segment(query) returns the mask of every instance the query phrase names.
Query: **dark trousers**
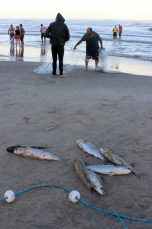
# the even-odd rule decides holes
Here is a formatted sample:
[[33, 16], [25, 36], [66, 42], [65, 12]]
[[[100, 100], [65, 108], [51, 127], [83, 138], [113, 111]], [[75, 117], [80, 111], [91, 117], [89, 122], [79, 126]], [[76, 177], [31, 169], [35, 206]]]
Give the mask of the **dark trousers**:
[[52, 74], [55, 75], [56, 75], [57, 61], [57, 55], [58, 57], [59, 63], [59, 67], [60, 75], [63, 75], [63, 64], [64, 50], [64, 46], [54, 45], [51, 46], [51, 47], [53, 62], [53, 70]]

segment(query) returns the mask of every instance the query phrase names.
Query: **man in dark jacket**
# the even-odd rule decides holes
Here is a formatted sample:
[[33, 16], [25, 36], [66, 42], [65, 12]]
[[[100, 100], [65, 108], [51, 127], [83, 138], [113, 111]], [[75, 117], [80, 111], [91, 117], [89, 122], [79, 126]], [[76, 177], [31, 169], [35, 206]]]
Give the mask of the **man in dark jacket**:
[[56, 74], [57, 62], [57, 54], [58, 56], [59, 61], [59, 65], [60, 77], [62, 78], [66, 77], [63, 74], [63, 66], [64, 48], [65, 42], [69, 40], [70, 38], [69, 30], [65, 23], [64, 25], [65, 20], [61, 14], [59, 12], [56, 17], [56, 18], [55, 22], [51, 23], [46, 31], [44, 35], [45, 37], [49, 37], [50, 36], [51, 49], [52, 53], [53, 63], [53, 70], [52, 74], [55, 78]]

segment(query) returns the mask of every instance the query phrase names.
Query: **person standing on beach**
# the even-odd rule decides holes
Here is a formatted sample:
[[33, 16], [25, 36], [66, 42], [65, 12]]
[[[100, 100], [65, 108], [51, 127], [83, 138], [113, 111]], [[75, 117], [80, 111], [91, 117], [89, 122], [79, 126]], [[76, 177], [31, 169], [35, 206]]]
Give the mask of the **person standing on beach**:
[[116, 39], [117, 38], [117, 34], [118, 30], [116, 26], [113, 28], [113, 38]]
[[75, 51], [76, 47], [84, 41], [86, 41], [86, 56], [85, 60], [86, 72], [88, 68], [88, 63], [92, 56], [93, 61], [94, 59], [95, 61], [95, 67], [96, 69], [98, 65], [99, 49], [99, 41], [100, 43], [101, 49], [103, 49], [102, 42], [101, 38], [100, 38], [99, 34], [93, 31], [92, 32], [92, 28], [88, 28], [86, 32], [79, 42], [75, 45], [74, 49]]
[[46, 32], [46, 27], [43, 26], [43, 24], [41, 24], [40, 33], [41, 31], [41, 39], [43, 44], [43, 37], [45, 42], [46, 42], [46, 38], [44, 36], [45, 30]]
[[20, 47], [20, 33], [19, 26], [16, 26], [15, 34], [16, 46], [17, 48], [17, 41], [19, 44]]
[[118, 30], [119, 32], [119, 38], [121, 38], [122, 28], [123, 27], [119, 24]]
[[24, 43], [24, 37], [25, 31], [23, 27], [22, 28], [22, 24], [20, 24], [20, 40], [23, 47]]
[[9, 29], [8, 30], [8, 35], [10, 35], [10, 41], [13, 36], [14, 38], [14, 32], [15, 30], [12, 24], [11, 24]]
[[59, 63], [60, 78], [62, 78], [67, 77], [63, 75], [63, 66], [64, 48], [65, 42], [67, 42], [70, 38], [69, 30], [66, 24], [64, 24], [65, 20], [61, 14], [59, 12], [56, 17], [56, 18], [55, 22], [51, 23], [46, 31], [44, 35], [44, 37], [50, 38], [51, 47], [53, 62], [53, 69], [52, 76], [55, 77], [56, 77], [57, 61], [57, 57], [58, 55]]

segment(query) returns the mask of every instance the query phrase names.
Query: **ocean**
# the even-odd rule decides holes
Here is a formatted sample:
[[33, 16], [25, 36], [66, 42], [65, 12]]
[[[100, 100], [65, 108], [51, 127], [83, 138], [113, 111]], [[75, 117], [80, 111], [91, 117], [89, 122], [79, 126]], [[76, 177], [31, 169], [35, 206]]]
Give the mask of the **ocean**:
[[[65, 21], [70, 31], [70, 39], [65, 46], [65, 50], [72, 51], [75, 45], [81, 38], [85, 33], [87, 28], [90, 27], [99, 34], [103, 42], [103, 46], [106, 50], [107, 54], [112, 57], [123, 57], [136, 60], [141, 60], [145, 61], [152, 62], [152, 21], [145, 21], [111, 20], [85, 20], [79, 19], [75, 20], [73, 19], [69, 19]], [[9, 45], [8, 29], [11, 23], [15, 27], [21, 23], [26, 32], [24, 41], [25, 43], [25, 48], [36, 48], [33, 50], [39, 50], [41, 46], [40, 29], [40, 24], [42, 24], [46, 27], [48, 27], [50, 23], [54, 21], [54, 19], [0, 19], [0, 46], [4, 47]], [[123, 28], [122, 35], [121, 39], [113, 39], [112, 32], [114, 26], [118, 26], [120, 23]], [[81, 54], [84, 58], [85, 50], [85, 42], [77, 47], [77, 49], [81, 58]], [[47, 39], [47, 44], [46, 49], [50, 50], [49, 39]], [[1, 48], [0, 55], [6, 56], [5, 55], [2, 50]], [[9, 52], [6, 54], [9, 55]]]

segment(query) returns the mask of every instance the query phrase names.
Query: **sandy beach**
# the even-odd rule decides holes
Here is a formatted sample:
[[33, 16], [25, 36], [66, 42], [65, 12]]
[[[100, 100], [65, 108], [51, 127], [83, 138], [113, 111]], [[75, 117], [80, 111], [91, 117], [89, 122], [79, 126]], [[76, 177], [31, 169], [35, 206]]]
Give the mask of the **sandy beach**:
[[[63, 79], [58, 77], [54, 78], [49, 74], [43, 75], [34, 74], [33, 70], [43, 64], [39, 62], [7, 61], [0, 61], [0, 118], [1, 122], [0, 145], [0, 195], [2, 199], [5, 192], [10, 189], [16, 192], [38, 185], [47, 184], [59, 185], [71, 190], [78, 190], [81, 195], [81, 200], [93, 206], [103, 210], [131, 217], [148, 220], [152, 220], [151, 214], [152, 210], [152, 143], [151, 139], [152, 125], [152, 77], [120, 73], [115, 74], [96, 72], [93, 68], [86, 72], [82, 66], [77, 66]], [[4, 201], [0, 203], [1, 229], [11, 228], [16, 229], [57, 229], [61, 228], [68, 229], [94, 229], [105, 228], [120, 229], [124, 227], [118, 218], [88, 208], [80, 203], [72, 204], [68, 199], [68, 194], [65, 190], [49, 187], [32, 190], [17, 196], [14, 203], [9, 204]], [[83, 152], [76, 144], [76, 139], [83, 139], [93, 144], [98, 148], [103, 147], [110, 149], [115, 153], [134, 166], [135, 169], [149, 176], [142, 176], [140, 180], [133, 174], [121, 176], [111, 176], [101, 175], [106, 194], [102, 196], [95, 191], [91, 195], [89, 191], [76, 174], [72, 160], [78, 157], [82, 158], [86, 164], [102, 164], [101, 160]], [[5, 151], [8, 146], [17, 144], [32, 145], [48, 145], [47, 151], [62, 157], [71, 159], [65, 165], [56, 161], [46, 161], [21, 157]], [[138, 222], [124, 219], [124, 223], [128, 229], [148, 229], [152, 228], [151, 224]]]

